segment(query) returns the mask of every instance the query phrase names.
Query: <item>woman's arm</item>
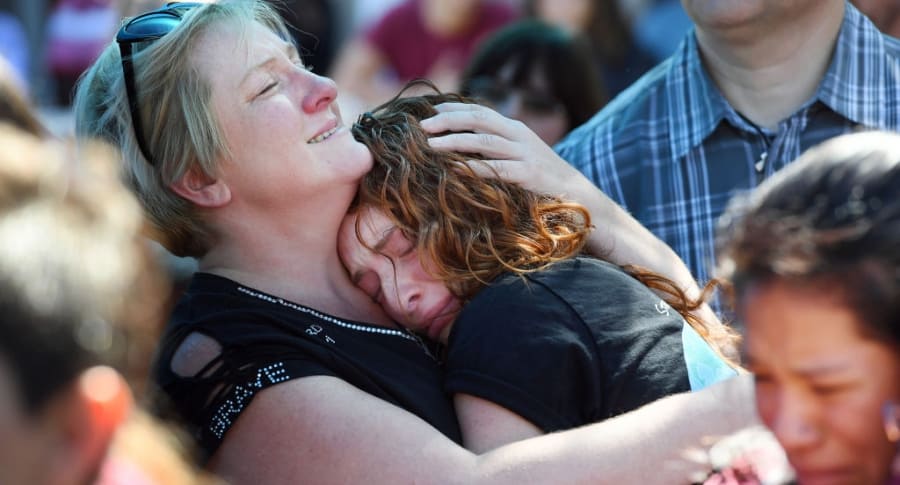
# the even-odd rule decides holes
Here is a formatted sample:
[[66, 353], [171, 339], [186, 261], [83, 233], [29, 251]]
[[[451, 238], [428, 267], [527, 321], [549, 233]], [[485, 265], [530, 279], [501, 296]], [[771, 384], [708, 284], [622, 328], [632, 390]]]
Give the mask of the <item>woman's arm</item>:
[[[431, 133], [452, 133], [430, 138], [430, 144], [437, 148], [468, 153], [478, 153], [487, 158], [490, 166], [504, 179], [518, 183], [529, 189], [557, 195], [580, 203], [588, 208], [595, 225], [587, 244], [588, 251], [621, 266], [628, 265], [642, 266], [668, 278], [679, 285], [690, 298], [699, 298], [701, 291], [696, 280], [682, 260], [672, 249], [601, 191], [582, 174], [559, 156], [523, 123], [507, 118], [484, 106], [464, 103], [447, 103], [437, 106], [438, 115], [422, 121], [422, 128]], [[708, 305], [704, 305], [696, 312], [700, 318], [711, 325], [721, 325], [718, 318]], [[477, 164], [471, 165], [484, 176], [493, 176], [492, 172]], [[726, 349], [729, 357], [737, 357], [737, 350]]]
[[454, 405], [462, 434], [465, 448], [477, 454], [483, 453], [494, 449], [500, 446], [544, 434], [542, 430], [532, 423], [518, 414], [493, 402], [469, 394], [457, 393], [454, 397]]
[[[430, 142], [433, 147], [462, 152], [478, 153], [488, 158], [490, 164], [502, 178], [518, 183], [532, 190], [555, 194], [587, 206], [597, 227], [588, 242], [588, 250], [595, 254], [608, 254], [610, 261], [619, 265], [634, 264], [646, 267], [675, 281], [687, 288], [699, 290], [693, 276], [683, 262], [670, 247], [654, 235], [567, 162], [561, 158], [523, 123], [507, 118], [488, 108], [477, 104], [445, 103], [437, 107], [439, 114], [422, 122], [423, 129], [432, 133], [454, 132], [446, 135], [431, 137]], [[493, 176], [489, 170], [479, 170], [484, 176]]]
[[370, 395], [335, 377], [305, 377], [271, 387], [259, 393], [234, 425], [210, 465], [234, 484], [324, 483], [516, 484], [525, 483], [681, 483], [694, 473], [707, 471], [702, 464], [683, 458], [690, 447], [700, 447], [704, 437], [723, 435], [757, 422], [752, 405], [752, 381], [745, 375], [698, 392], [671, 396], [624, 415], [589, 426], [512, 443], [479, 456], [460, 447], [414, 415]]

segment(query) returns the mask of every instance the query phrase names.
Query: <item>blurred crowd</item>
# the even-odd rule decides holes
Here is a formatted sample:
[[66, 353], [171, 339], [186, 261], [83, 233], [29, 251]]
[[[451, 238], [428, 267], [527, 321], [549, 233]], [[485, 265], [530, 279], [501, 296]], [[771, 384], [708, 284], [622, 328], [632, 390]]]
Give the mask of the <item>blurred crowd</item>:
[[[426, 14], [419, 19], [411, 10], [413, 2], [398, 0], [280, 0], [273, 2], [288, 22], [298, 43], [304, 47], [304, 60], [314, 71], [334, 78], [343, 89], [341, 107], [351, 115], [358, 115], [391, 97], [406, 81], [421, 77], [429, 78], [442, 89], [486, 96], [482, 99], [516, 119], [566, 118], [565, 124], [549, 121], [551, 134], [544, 138], [551, 143], [562, 138], [552, 130], [568, 130], [586, 120], [585, 113], [595, 111], [676, 49], [692, 22], [677, 0], [627, 0], [605, 1], [573, 0], [544, 1], [538, 0], [439, 1], [421, 2]], [[40, 109], [51, 130], [68, 134], [73, 128], [69, 110], [75, 81], [97, 55], [110, 35], [118, 28], [120, 19], [166, 3], [158, 0], [4, 0], [0, 5], [0, 53], [12, 67], [13, 76]], [[853, 0], [884, 32], [900, 35], [900, 6], [889, 0]], [[481, 45], [498, 30], [523, 20], [539, 21], [549, 27], [562, 29], [552, 41], [542, 25], [506, 33], [507, 40], [496, 39], [491, 45]], [[561, 71], [559, 58], [589, 57], [593, 62], [580, 64], [578, 73]], [[503, 69], [492, 60], [501, 56], [506, 60], [545, 56], [548, 60], [512, 61]], [[490, 64], [489, 77], [481, 72]]]
[[[361, 1], [347, 0], [291, 0], [273, 2], [291, 27], [298, 43], [304, 47], [304, 60], [315, 72], [334, 76], [345, 92], [341, 101], [347, 111], [358, 114], [386, 99], [408, 80], [426, 76], [443, 89], [456, 90], [462, 88], [463, 74], [477, 47], [493, 32], [518, 20], [536, 19], [585, 39], [584, 56], [592, 58], [601, 82], [593, 82], [584, 111], [598, 107], [599, 103], [614, 96], [649, 68], [672, 52], [691, 23], [676, 0], [625, 0], [610, 2], [570, 1], [561, 2], [510, 0], [443, 2], [422, 2], [427, 14], [421, 22], [410, 16], [412, 3], [398, 0]], [[18, 83], [45, 112], [52, 129], [71, 130], [71, 123], [64, 114], [71, 103], [74, 83], [118, 27], [120, 19], [166, 2], [149, 0], [49, 0], [42, 2], [6, 0], [0, 5], [0, 52], [11, 65]], [[538, 48], [539, 40], [513, 47], [525, 53]], [[548, 107], [528, 106], [525, 110], [544, 110]], [[522, 32], [519, 37], [541, 36]], [[574, 115], [569, 122], [582, 119]]]

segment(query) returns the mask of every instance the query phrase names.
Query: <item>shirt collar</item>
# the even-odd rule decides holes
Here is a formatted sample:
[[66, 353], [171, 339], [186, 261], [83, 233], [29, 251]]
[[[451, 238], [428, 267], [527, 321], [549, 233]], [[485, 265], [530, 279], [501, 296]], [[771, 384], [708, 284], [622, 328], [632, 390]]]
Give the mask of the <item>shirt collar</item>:
[[[830, 65], [814, 97], [831, 109], [853, 122], [872, 128], [900, 131], [900, 106], [898, 93], [900, 89], [900, 64], [888, 61], [887, 36], [878, 31], [873, 23], [847, 1], [844, 16]], [[692, 148], [699, 145], [718, 125], [723, 118], [737, 115], [711, 79], [702, 64], [693, 27], [670, 60], [671, 64], [666, 81], [666, 94], [672, 155], [677, 159], [682, 157]]]
[[693, 147], [698, 146], [716, 127], [723, 118], [733, 110], [707, 73], [702, 64], [693, 27], [670, 59], [671, 67], [666, 76], [666, 94], [668, 121], [672, 153], [675, 159], [681, 158]]
[[831, 62], [815, 97], [831, 109], [853, 122], [868, 127], [896, 131], [900, 128], [896, 112], [899, 108], [897, 94], [900, 89], [900, 67], [895, 60], [891, 63], [886, 46], [889, 38], [877, 30], [873, 23], [847, 1], [844, 18]]

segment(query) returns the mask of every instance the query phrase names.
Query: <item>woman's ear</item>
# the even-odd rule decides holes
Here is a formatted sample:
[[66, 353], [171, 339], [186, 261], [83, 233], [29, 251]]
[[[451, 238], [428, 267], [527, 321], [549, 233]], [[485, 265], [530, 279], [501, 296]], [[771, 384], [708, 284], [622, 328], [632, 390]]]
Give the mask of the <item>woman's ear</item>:
[[210, 177], [197, 168], [192, 168], [179, 179], [171, 184], [172, 190], [182, 197], [192, 202], [198, 206], [206, 208], [214, 208], [223, 206], [230, 202], [231, 198], [230, 188], [222, 179]]
[[47, 418], [57, 437], [47, 455], [46, 464], [50, 484], [73, 484], [90, 483], [100, 469], [117, 429], [127, 417], [133, 405], [133, 397], [129, 386], [118, 372], [109, 367], [99, 366], [89, 369], [80, 375], [70, 390], [59, 395], [47, 409]]

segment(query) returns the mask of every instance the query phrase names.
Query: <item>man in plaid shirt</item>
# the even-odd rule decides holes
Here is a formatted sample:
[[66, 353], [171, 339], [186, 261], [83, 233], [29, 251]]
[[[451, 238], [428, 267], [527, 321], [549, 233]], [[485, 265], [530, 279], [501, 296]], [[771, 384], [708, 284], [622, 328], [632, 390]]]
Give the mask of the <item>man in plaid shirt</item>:
[[898, 131], [900, 124], [900, 41], [880, 33], [866, 17], [844, 0], [682, 0], [695, 25], [676, 52], [556, 146], [556, 151], [678, 253], [701, 283], [710, 278], [714, 261], [715, 222], [732, 196], [752, 188], [800, 155], [802, 151], [828, 138], [856, 129], [871, 128]]

